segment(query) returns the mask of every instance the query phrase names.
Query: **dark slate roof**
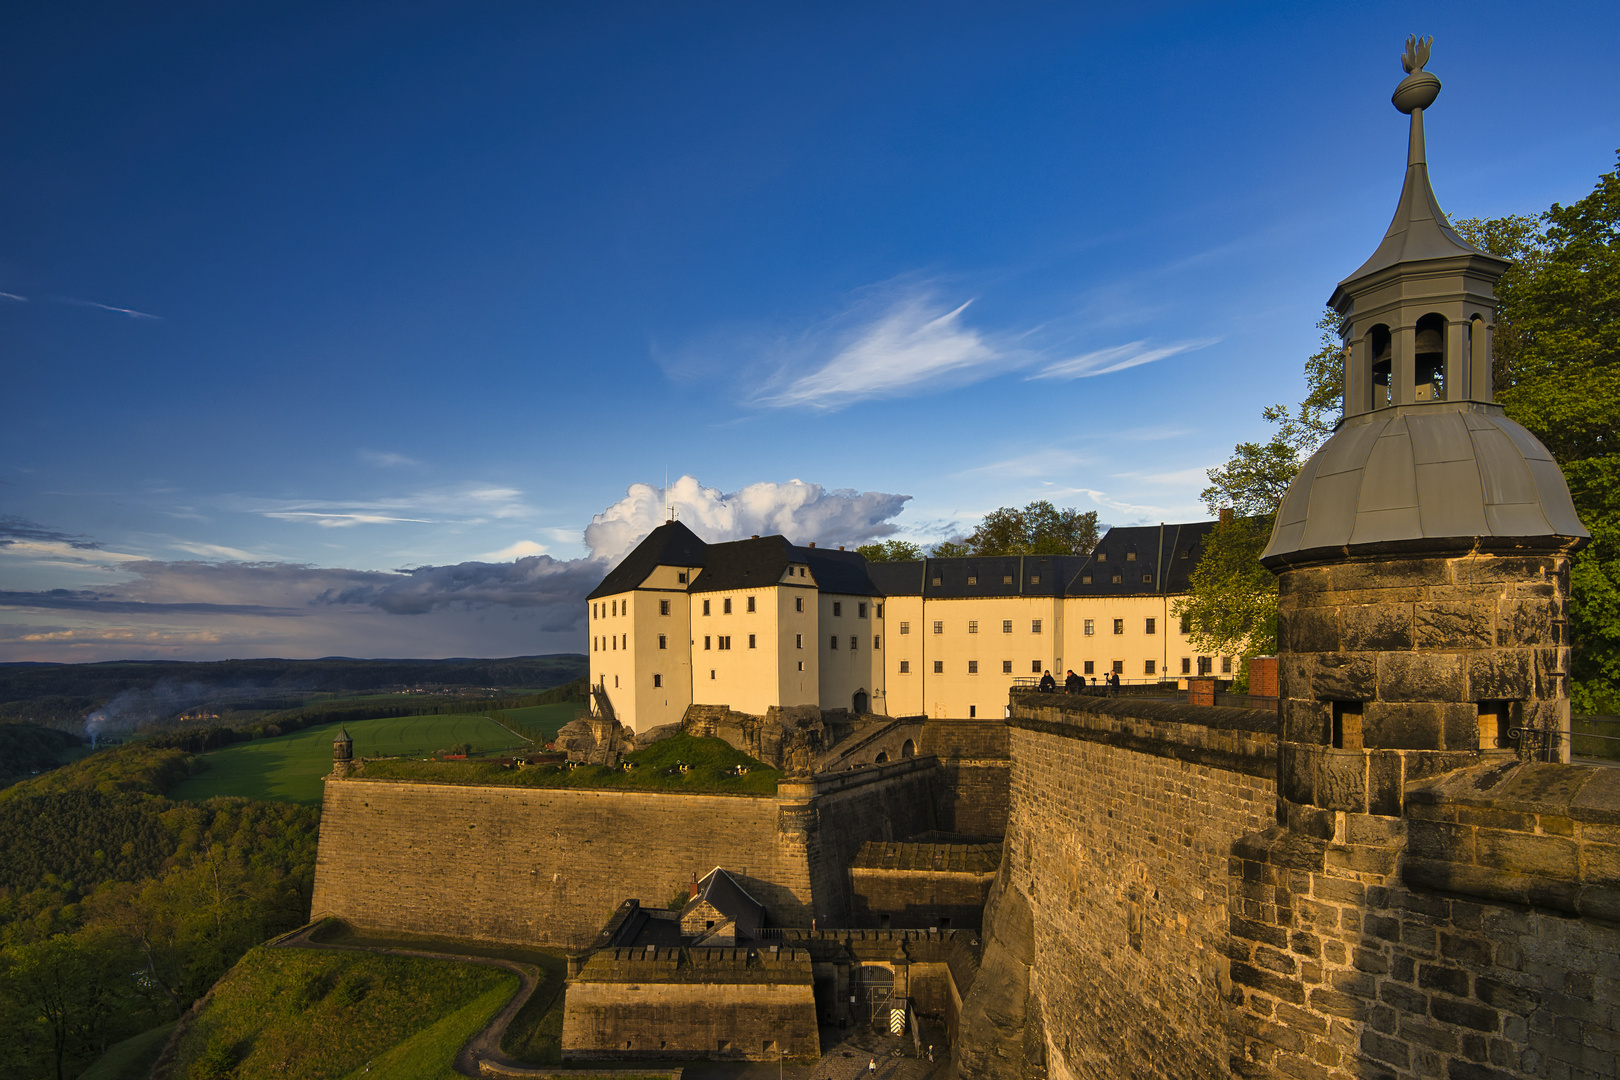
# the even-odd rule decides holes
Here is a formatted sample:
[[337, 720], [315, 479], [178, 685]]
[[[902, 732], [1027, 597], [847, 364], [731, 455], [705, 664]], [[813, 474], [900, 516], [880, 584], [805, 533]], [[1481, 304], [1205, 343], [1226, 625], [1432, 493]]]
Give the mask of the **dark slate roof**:
[[[1215, 522], [1111, 528], [1090, 556], [976, 556], [930, 559], [920, 562], [872, 564], [869, 573], [885, 595], [924, 595], [931, 598], [1066, 596], [1124, 596], [1186, 591], [1191, 570], [1202, 553], [1202, 541]], [[1145, 571], [1153, 580], [1141, 581]], [[1122, 581], [1112, 581], [1117, 572]]]
[[689, 900], [683, 911], [705, 902], [733, 922], [739, 931], [750, 934], [763, 924], [764, 907], [743, 889], [732, 876], [721, 868], [716, 867], [698, 883], [698, 894]]
[[615, 567], [607, 574], [602, 583], [588, 595], [590, 599], [627, 592], [639, 586], [657, 566], [705, 567], [708, 546], [680, 521], [672, 521], [658, 527], [643, 540]]

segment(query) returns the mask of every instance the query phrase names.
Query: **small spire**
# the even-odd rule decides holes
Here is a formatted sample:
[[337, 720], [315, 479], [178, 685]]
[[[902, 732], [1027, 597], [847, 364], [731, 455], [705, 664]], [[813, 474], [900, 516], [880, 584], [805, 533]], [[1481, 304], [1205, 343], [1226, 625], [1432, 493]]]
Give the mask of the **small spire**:
[[1433, 191], [1427, 168], [1423, 118], [1423, 111], [1434, 103], [1442, 87], [1439, 78], [1423, 69], [1430, 56], [1432, 38], [1409, 37], [1401, 63], [1407, 74], [1395, 90], [1391, 100], [1398, 110], [1410, 116], [1409, 154], [1404, 182], [1397, 209], [1384, 238], [1370, 259], [1342, 282], [1335, 298], [1351, 283], [1401, 263], [1465, 255], [1488, 255], [1464, 241], [1452, 228]]

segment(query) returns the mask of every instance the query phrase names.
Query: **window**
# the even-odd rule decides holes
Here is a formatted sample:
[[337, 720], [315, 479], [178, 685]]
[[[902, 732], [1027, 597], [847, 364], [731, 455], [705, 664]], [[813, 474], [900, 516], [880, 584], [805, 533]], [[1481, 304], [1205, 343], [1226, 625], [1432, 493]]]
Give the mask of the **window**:
[[715, 669], [710, 669], [710, 677], [712, 681], [716, 678], [716, 673]]
[[615, 674], [614, 678], [614, 682], [615, 688], [619, 688], [619, 676]]
[[1221, 668], [1222, 674], [1232, 674], [1232, 658], [1228, 656], [1221, 657]]
[[[950, 921], [948, 917], [940, 917], [939, 922], [941, 928], [948, 928]], [[969, 710], [970, 714], [969, 718], [976, 718], [976, 705], [970, 705]]]
[[1112, 662], [1112, 671], [1117, 674], [1123, 674], [1124, 666], [1124, 662], [1121, 660], [1116, 660]]
[[730, 597], [723, 599], [722, 605], [723, 604], [722, 610], [724, 614], [728, 614], [732, 613], [732, 600]]
[[658, 647], [661, 651], [667, 649], [667, 635], [658, 635]]
[[1192, 550], [1191, 548], [1186, 548], [1181, 551], [1179, 557], [1182, 559], [1190, 559]]
[[1002, 631], [1004, 634], [1008, 634], [1012, 633], [1013, 627], [1013, 620], [1002, 620]]
[[933, 634], [943, 634], [943, 621], [933, 621]]
[[1013, 670], [1013, 662], [1010, 660], [1006, 660], [1002, 662], [1002, 670], [1003, 674], [1011, 674]]
[[617, 649], [618, 643], [618, 639], [617, 635], [613, 635], [611, 641], [611, 646], [614, 651], [618, 650]]
[[944, 670], [943, 661], [937, 660], [933, 662], [933, 670], [935, 674], [942, 674]]
[[838, 638], [835, 634], [830, 637], [830, 648], [834, 650], [838, 649]]
[[866, 602], [862, 602], [857, 604], [857, 618], [868, 618], [867, 610], [868, 606]]
[[746, 598], [746, 610], [748, 613], [752, 613], [756, 612], [756, 599], [753, 595]]
[[802, 661], [798, 661], [797, 670], [801, 672], [804, 670], [804, 662]]
[[653, 674], [653, 688], [662, 688], [661, 674]]
[[1144, 670], [1144, 674], [1149, 675], [1155, 675], [1156, 671], [1156, 664], [1155, 660], [1149, 659], [1145, 661]]
[[795, 634], [795, 649], [802, 649], [802, 634]]
[[858, 637], [852, 635], [849, 640], [850, 642], [849, 647], [851, 651], [855, 651], [858, 647]]
[[1037, 620], [1032, 620], [1031, 629], [1031, 634], [1038, 634], [1042, 633], [1042, 620], [1036, 619]]
[[970, 660], [968, 663], [968, 674], [978, 674], [978, 660]]
[[1093, 636], [1095, 632], [1094, 623], [1094, 619], [1084, 619], [1083, 632], [1085, 636]]
[[1013, 585], [1013, 577], [1010, 573], [1003, 576], [1002, 581], [1003, 585]]
[[1181, 660], [1181, 674], [1186, 675], [1191, 674], [1191, 658], [1187, 657], [1183, 657]]
[[1124, 619], [1113, 619], [1113, 633], [1116, 635], [1123, 635], [1125, 631], [1124, 628]]
[[795, 597], [795, 612], [803, 612], [804, 609], [803, 604], [803, 597]]
[[1107, 562], [1107, 557], [1106, 552], [1099, 551], [1096, 554], [1097, 561], [1102, 562]]
[[1182, 615], [1179, 620], [1179, 632], [1185, 636], [1190, 633], [1190, 616]]
[[903, 660], [899, 662], [899, 673], [904, 674], [910, 673], [909, 660]]
[[1040, 574], [1032, 574], [1030, 577], [1030, 585], [1039, 585], [1041, 580]]
[[978, 634], [978, 620], [968, 620], [968, 634]]
[[836, 617], [841, 617], [841, 609], [842, 607], [841, 602], [833, 602], [833, 615]]
[[1206, 676], [1212, 673], [1212, 661], [1210, 657], [1206, 656], [1199, 656], [1197, 659], [1197, 674], [1200, 676]]
[[879, 650], [881, 643], [881, 635], [874, 635], [873, 640], [873, 650]]
[[1088, 675], [1095, 675], [1095, 666], [1093, 661], [1085, 661], [1083, 667], [1083, 674]]
[[595, 620], [598, 616], [597, 609], [598, 605], [593, 602], [591, 610], [591, 618]]
[[899, 633], [904, 636], [910, 634], [910, 626], [909, 621], [902, 621], [899, 625]]
[[978, 583], [978, 578], [976, 574], [971, 574], [967, 576], [966, 583], [971, 586], [976, 586]]
[[748, 634], [748, 649], [756, 649], [756, 634]]
[[1083, 574], [1081, 580], [1083, 585], [1092, 585], [1092, 575], [1088, 574]]
[[617, 616], [618, 603], [616, 600], [612, 602], [612, 615]]
[[1136, 561], [1137, 556], [1135, 551], [1128, 551], [1125, 557], [1127, 562], [1132, 562]]
[[942, 580], [940, 575], [937, 574], [932, 576], [931, 580], [931, 584], [936, 587], [941, 585]]
[[659, 600], [659, 614], [662, 616], [666, 616], [670, 615], [670, 600]]
[[1111, 577], [1111, 584], [1121, 584], [1123, 579], [1121, 573], [1114, 573]]
[[1031, 672], [1035, 674], [1040, 674], [1042, 669], [1040, 660], [1031, 660]]
[[702, 614], [708, 617], [711, 613], [710, 600], [704, 599], [702, 607]]
[[1156, 618], [1148, 617], [1145, 621], [1145, 634], [1152, 635], [1156, 634]]
[[711, 637], [707, 635], [703, 638], [704, 644], [703, 646], [705, 650], [709, 650], [711, 647]]
[[877, 603], [875, 613], [876, 618], [881, 619], [884, 617], [884, 605], [881, 603]]
[[688, 583], [688, 573], [683, 571], [677, 573], [677, 582], [680, 584], [684, 584]]

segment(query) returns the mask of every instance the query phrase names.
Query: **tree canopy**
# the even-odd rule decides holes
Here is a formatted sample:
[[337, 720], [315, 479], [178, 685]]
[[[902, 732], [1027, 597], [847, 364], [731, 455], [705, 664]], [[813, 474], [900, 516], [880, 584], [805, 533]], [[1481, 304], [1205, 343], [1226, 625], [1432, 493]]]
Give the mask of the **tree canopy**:
[[911, 542], [894, 539], [860, 545], [856, 550], [870, 562], [896, 562], [917, 561], [924, 557], [919, 546]]
[[1074, 508], [1057, 508], [1049, 500], [1035, 500], [1022, 508], [1002, 507], [986, 515], [970, 535], [963, 540], [948, 540], [933, 546], [932, 556], [941, 557], [1062, 554], [1067, 555], [1086, 555], [1094, 549], [1099, 539], [1098, 512], [1092, 511], [1082, 512]]

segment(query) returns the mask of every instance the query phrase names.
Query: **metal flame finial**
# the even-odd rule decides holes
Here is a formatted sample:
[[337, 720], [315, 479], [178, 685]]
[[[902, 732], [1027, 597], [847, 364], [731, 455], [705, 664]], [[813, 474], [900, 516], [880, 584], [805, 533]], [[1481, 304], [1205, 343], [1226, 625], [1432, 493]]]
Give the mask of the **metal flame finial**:
[[1422, 70], [1430, 58], [1432, 37], [1420, 38], [1415, 35], [1409, 35], [1402, 61], [1403, 68], [1409, 74]]

